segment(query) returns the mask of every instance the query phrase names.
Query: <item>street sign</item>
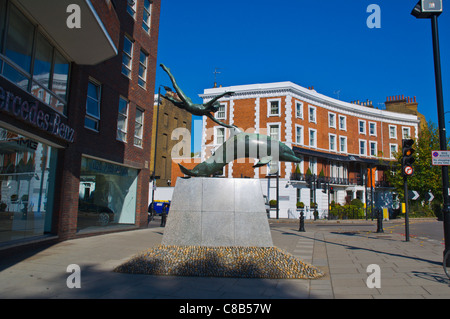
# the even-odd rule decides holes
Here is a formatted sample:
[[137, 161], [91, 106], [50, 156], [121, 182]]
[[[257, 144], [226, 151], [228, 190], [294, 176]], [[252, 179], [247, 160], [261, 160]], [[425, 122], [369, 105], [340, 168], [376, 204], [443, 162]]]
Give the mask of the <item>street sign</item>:
[[405, 166], [404, 169], [404, 173], [409, 176], [411, 176], [413, 173], [413, 168], [410, 166]]
[[426, 194], [425, 197], [425, 201], [426, 201], [430, 202], [433, 201], [434, 197], [434, 195], [430, 192]]
[[417, 200], [419, 197], [419, 193], [416, 191], [409, 191], [408, 194], [411, 200]]
[[432, 151], [432, 165], [437, 166], [445, 166], [450, 165], [450, 151]]

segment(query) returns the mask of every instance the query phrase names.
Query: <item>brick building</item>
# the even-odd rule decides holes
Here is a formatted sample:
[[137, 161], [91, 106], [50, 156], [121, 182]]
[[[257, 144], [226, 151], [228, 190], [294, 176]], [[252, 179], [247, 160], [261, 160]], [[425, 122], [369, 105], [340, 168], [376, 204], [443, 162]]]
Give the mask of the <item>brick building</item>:
[[[151, 170], [153, 171], [155, 164], [156, 187], [167, 187], [171, 185], [172, 159], [172, 152], [175, 146], [178, 142], [179, 134], [190, 134], [191, 131], [192, 117], [191, 113], [177, 107], [169, 101], [161, 97], [158, 104], [158, 95], [155, 95], [153, 118], [153, 122], [151, 158]], [[177, 99], [176, 94], [169, 91], [165, 93]], [[155, 157], [155, 145], [157, 149], [156, 156], [156, 161], [154, 161]]]
[[[402, 114], [374, 108], [369, 101], [348, 103], [328, 97], [317, 92], [312, 88], [305, 88], [290, 82], [281, 82], [206, 89], [201, 96], [205, 102], [226, 91], [235, 92], [233, 96], [221, 99], [222, 108], [216, 113], [216, 118], [225, 123], [235, 125], [245, 132], [257, 132], [279, 140], [291, 147], [302, 162], [297, 165], [293, 163], [279, 163], [279, 217], [295, 217], [296, 203], [302, 201], [309, 210], [311, 202], [317, 203], [320, 215], [328, 214], [328, 204], [333, 201], [342, 204], [350, 199], [358, 198], [365, 203], [373, 202], [378, 207], [390, 208], [394, 205], [391, 190], [386, 182], [385, 173], [396, 152], [400, 150], [403, 137], [417, 137], [420, 120], [416, 114]], [[235, 161], [227, 166], [218, 175], [227, 178], [237, 178], [244, 177], [261, 179], [263, 191], [271, 199], [276, 199], [274, 178], [267, 179], [267, 167], [253, 168], [256, 161], [248, 158], [243, 164], [241, 159]], [[221, 127], [206, 118], [203, 123], [202, 160], [204, 160], [230, 136], [230, 130]], [[307, 183], [311, 172], [312, 179], [322, 181], [321, 185]], [[333, 193], [328, 190], [328, 186], [333, 187]], [[194, 164], [183, 164], [189, 168]], [[415, 100], [405, 99], [414, 104]]]
[[[0, 246], [7, 247], [18, 242], [27, 243], [31, 240], [66, 239], [98, 233], [146, 226], [147, 217], [150, 152], [159, 21], [160, 0], [115, 1], [111, 0], [49, 0], [44, 3], [31, 0], [0, 0], [0, 180], [1, 184], [0, 211]], [[79, 28], [71, 26], [70, 22], [77, 19], [77, 14], [81, 18]]]

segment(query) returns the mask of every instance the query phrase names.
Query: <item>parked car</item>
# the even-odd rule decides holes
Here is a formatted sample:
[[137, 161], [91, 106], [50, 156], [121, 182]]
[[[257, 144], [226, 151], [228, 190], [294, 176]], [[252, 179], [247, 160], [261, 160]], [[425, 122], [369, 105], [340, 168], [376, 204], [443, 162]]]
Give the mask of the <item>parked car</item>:
[[101, 226], [107, 226], [110, 222], [114, 221], [114, 212], [110, 208], [92, 203], [86, 201], [80, 200], [78, 209], [81, 214], [79, 214], [87, 219], [95, 219], [97, 224]]
[[166, 213], [168, 214], [170, 210], [170, 206], [171, 202], [170, 200], [156, 200], [151, 203], [150, 204], [148, 208], [148, 220], [149, 222], [153, 220], [156, 215], [161, 215], [163, 211], [164, 204], [166, 204], [167, 203], [169, 207], [168, 211]]

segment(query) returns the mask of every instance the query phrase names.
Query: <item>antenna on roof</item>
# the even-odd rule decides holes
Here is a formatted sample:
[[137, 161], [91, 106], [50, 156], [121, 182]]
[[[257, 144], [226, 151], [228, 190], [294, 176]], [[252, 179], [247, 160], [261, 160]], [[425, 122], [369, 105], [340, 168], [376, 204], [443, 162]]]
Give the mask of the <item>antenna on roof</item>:
[[334, 94], [338, 95], [337, 96], [338, 101], [340, 98], [340, 94], [341, 90], [336, 90], [338, 91], [334, 91]]
[[214, 74], [214, 88], [217, 88], [217, 74], [218, 74], [222, 73], [217, 71], [222, 68], [215, 68], [215, 71], [213, 72]]

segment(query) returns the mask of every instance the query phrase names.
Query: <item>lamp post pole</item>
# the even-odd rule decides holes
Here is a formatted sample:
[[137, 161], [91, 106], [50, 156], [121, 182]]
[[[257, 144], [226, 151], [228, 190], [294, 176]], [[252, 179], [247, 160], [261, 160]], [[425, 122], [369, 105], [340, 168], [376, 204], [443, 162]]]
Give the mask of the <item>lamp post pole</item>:
[[158, 89], [158, 94], [157, 99], [158, 97], [157, 106], [157, 113], [156, 124], [155, 141], [154, 152], [153, 165], [152, 184], [152, 204], [154, 201], [155, 192], [156, 180], [156, 160], [158, 135], [158, 128], [159, 116], [161, 93], [161, 84]]
[[[436, 88], [438, 116], [439, 130], [440, 150], [447, 150], [447, 143], [445, 123], [443, 95], [442, 82], [439, 39], [438, 24], [438, 16], [433, 14], [431, 18], [432, 30], [433, 48], [435, 72]], [[443, 221], [445, 245], [444, 256], [450, 249], [450, 206], [449, 183], [448, 166], [442, 166], [443, 201]]]

